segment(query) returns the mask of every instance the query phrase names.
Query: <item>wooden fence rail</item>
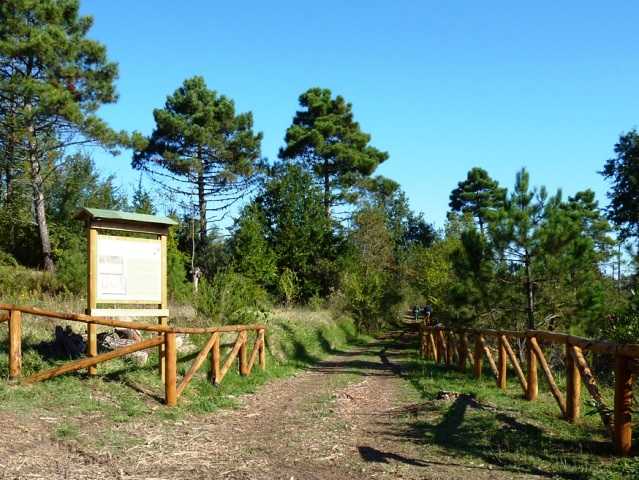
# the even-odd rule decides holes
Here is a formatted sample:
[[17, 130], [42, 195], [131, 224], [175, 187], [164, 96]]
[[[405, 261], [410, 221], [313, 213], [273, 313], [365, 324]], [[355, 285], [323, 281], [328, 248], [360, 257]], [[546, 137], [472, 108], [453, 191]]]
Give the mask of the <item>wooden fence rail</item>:
[[[538, 395], [538, 366], [542, 370], [552, 395], [557, 403], [563, 417], [570, 422], [577, 422], [580, 414], [582, 379], [588, 392], [593, 399], [596, 408], [620, 455], [628, 455], [632, 447], [632, 425], [631, 420], [633, 375], [637, 370], [635, 358], [639, 358], [639, 344], [621, 344], [605, 341], [599, 341], [558, 333], [537, 330], [519, 331], [480, 329], [457, 329], [421, 324], [420, 329], [420, 354], [438, 363], [444, 362], [446, 366], [455, 365], [463, 372], [469, 362], [475, 378], [481, 378], [483, 370], [483, 360], [486, 356], [499, 388], [505, 389], [507, 385], [507, 362], [511, 364], [527, 400], [534, 401]], [[584, 355], [586, 351], [615, 356], [615, 376], [614, 405], [612, 409], [606, 405], [599, 391], [597, 383]], [[565, 349], [566, 391], [565, 397], [556, 381], [542, 348], [546, 344], [562, 345]], [[525, 343], [526, 372], [521, 366], [517, 355], [509, 342], [509, 338], [515, 338]], [[496, 363], [487, 339], [492, 339], [496, 345], [497, 357]], [[474, 337], [474, 352], [470, 352], [468, 337]]]
[[[20, 379], [24, 383], [34, 383], [86, 368], [91, 371], [100, 363], [138, 351], [160, 346], [161, 350], [160, 360], [165, 384], [165, 403], [170, 406], [176, 405], [178, 399], [210, 354], [211, 360], [211, 381], [216, 384], [220, 383], [233, 364], [237, 359], [239, 366], [239, 373], [244, 376], [249, 375], [256, 361], [262, 369], [266, 369], [265, 325], [235, 325], [201, 328], [179, 327], [125, 321], [85, 315], [54, 312], [36, 308], [0, 303], [0, 324], [7, 322], [9, 330], [9, 378]], [[49, 318], [87, 323], [87, 357], [66, 363], [57, 367], [37, 373], [21, 379], [22, 363], [22, 313]], [[154, 332], [157, 336], [102, 354], [97, 354], [97, 325]], [[177, 381], [177, 361], [176, 334], [208, 334], [210, 337], [178, 385]], [[223, 333], [236, 333], [237, 337], [230, 352], [222, 364], [220, 353], [220, 338]], [[256, 337], [250, 356], [248, 350], [249, 332], [256, 332]]]

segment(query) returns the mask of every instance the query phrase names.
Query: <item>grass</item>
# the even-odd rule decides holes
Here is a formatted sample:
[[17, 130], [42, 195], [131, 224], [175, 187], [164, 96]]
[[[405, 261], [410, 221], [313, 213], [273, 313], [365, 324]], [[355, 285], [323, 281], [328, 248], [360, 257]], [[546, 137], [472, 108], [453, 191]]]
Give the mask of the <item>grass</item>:
[[[238, 396], [256, 391], [258, 387], [271, 379], [288, 376], [323, 358], [335, 350], [360, 339], [351, 320], [345, 317], [336, 317], [325, 311], [277, 310], [267, 320], [267, 367], [264, 372], [256, 365], [248, 377], [241, 377], [234, 367], [229, 371], [220, 385], [213, 386], [208, 379], [208, 363], [203, 366], [179, 398], [177, 408], [168, 408], [162, 405], [164, 389], [158, 374], [157, 349], [151, 349], [149, 359], [144, 367], [126, 359], [117, 359], [98, 365], [98, 376], [91, 378], [80, 372], [65, 375], [29, 386], [11, 385], [8, 381], [8, 355], [7, 328], [0, 325], [0, 394], [0, 410], [9, 411], [26, 418], [42, 414], [55, 420], [54, 439], [69, 441], [88, 436], [97, 447], [115, 450], [128, 446], [136, 440], [119, 433], [117, 426], [135, 419], [175, 422], [187, 415], [202, 415], [220, 408], [234, 408], [238, 403]], [[48, 358], [42, 342], [52, 340], [54, 326], [66, 322], [54, 322], [25, 316], [23, 323], [23, 376], [63, 363], [66, 359]], [[178, 356], [178, 376], [185, 374], [207, 337], [191, 335], [192, 349]], [[185, 316], [179, 320], [181, 325], [201, 325], [203, 320]], [[44, 307], [61, 310], [71, 310], [63, 305], [54, 305], [44, 301]], [[222, 338], [222, 344], [235, 340], [230, 334]], [[69, 323], [80, 334], [80, 324]], [[250, 337], [249, 344], [252, 348], [254, 338]]]
[[[605, 480], [639, 478], [639, 460], [632, 458], [626, 459], [615, 457], [611, 441], [606, 435], [599, 418], [586, 402], [589, 393], [582, 391], [582, 417], [577, 424], [571, 424], [562, 419], [557, 404], [540, 378], [540, 395], [536, 402], [527, 402], [513, 372], [509, 372], [509, 385], [505, 391], [498, 389], [490, 371], [484, 371], [482, 379], [478, 381], [470, 373], [463, 373], [416, 357], [411, 363], [407, 376], [424, 401], [421, 415], [411, 426], [411, 437], [434, 452], [439, 450], [463, 459], [466, 464], [498, 467], [504, 470], [529, 473], [552, 478]], [[479, 407], [466, 396], [449, 401], [437, 400], [440, 391], [457, 392], [472, 396], [478, 402]], [[557, 378], [564, 392], [563, 379]]]

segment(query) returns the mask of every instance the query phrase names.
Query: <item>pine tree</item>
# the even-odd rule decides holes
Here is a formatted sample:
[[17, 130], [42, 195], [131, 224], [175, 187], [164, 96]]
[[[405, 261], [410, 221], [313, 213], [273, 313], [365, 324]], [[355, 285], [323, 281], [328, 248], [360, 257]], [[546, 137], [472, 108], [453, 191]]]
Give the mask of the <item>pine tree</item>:
[[134, 168], [147, 172], [167, 190], [188, 199], [187, 212], [195, 208], [199, 217], [199, 248], [206, 247], [209, 213], [223, 211], [244, 196], [255, 180], [257, 171], [261, 168], [260, 153], [262, 134], [253, 132], [253, 117], [251, 112], [236, 114], [234, 101], [209, 89], [202, 77], [196, 76], [187, 80], [172, 94], [167, 97], [164, 108], [154, 110], [155, 128], [149, 139], [136, 139], [140, 143], [134, 155], [132, 164]]
[[333, 97], [329, 89], [311, 88], [299, 97], [299, 102], [302, 109], [296, 113], [291, 126], [287, 129], [285, 137], [286, 146], [279, 151], [280, 158], [287, 160], [297, 160], [314, 175], [323, 190], [323, 202], [326, 213], [330, 214], [330, 208], [337, 203], [353, 201], [352, 189], [373, 173], [379, 164], [388, 159], [388, 154], [369, 145], [372, 136], [362, 131], [358, 123], [354, 121], [352, 106], [341, 96]]
[[[114, 82], [117, 77], [117, 66], [107, 60], [105, 46], [86, 37], [93, 23], [92, 17], [79, 16], [79, 0], [8, 0], [0, 3], [0, 94], [3, 113], [0, 117], [0, 132], [7, 135], [4, 148], [5, 155], [11, 155], [15, 162], [26, 162], [32, 191], [33, 207], [40, 238], [43, 265], [46, 270], [55, 269], [46, 215], [46, 193], [44, 187], [44, 179], [51, 161], [62, 160], [61, 150], [72, 145], [97, 144], [113, 148], [127, 138], [114, 132], [95, 114], [102, 104], [115, 102], [117, 98]], [[14, 176], [4, 157], [5, 180], [11, 180]]]
[[480, 228], [480, 232], [484, 235], [484, 226], [492, 212], [499, 209], [504, 204], [506, 189], [500, 188], [497, 181], [493, 180], [485, 170], [476, 166], [468, 172], [467, 177], [464, 181], [458, 183], [458, 186], [451, 193], [449, 206], [453, 211], [466, 213], [467, 212], [471, 213], [476, 219]]

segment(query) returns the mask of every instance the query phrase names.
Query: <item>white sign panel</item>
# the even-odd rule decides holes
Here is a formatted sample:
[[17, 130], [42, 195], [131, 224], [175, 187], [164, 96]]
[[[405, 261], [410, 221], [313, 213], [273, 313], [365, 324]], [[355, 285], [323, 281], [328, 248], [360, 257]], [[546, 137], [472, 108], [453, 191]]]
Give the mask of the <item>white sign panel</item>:
[[97, 303], [104, 303], [115, 302], [122, 303], [127, 301], [136, 302], [161, 303], [161, 241], [146, 239], [98, 235], [97, 242]]

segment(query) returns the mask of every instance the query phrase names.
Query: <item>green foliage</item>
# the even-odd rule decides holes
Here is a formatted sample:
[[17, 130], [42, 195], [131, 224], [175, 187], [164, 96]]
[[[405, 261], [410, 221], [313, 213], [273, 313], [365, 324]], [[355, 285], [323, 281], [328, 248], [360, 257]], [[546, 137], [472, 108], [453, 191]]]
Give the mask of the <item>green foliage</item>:
[[299, 293], [299, 281], [296, 274], [292, 270], [285, 268], [279, 277], [278, 284], [278, 289], [285, 302], [286, 306], [289, 307], [296, 299]]
[[639, 237], [639, 133], [634, 129], [629, 132], [621, 135], [614, 149], [616, 157], [607, 160], [601, 173], [606, 179], [613, 183], [608, 193], [610, 204], [608, 211], [610, 220], [616, 225], [621, 227], [621, 232], [624, 237]]
[[242, 210], [240, 217], [236, 220], [231, 238], [229, 242], [229, 247], [234, 269], [243, 275], [266, 288], [270, 288], [274, 285], [277, 275], [277, 258], [275, 252], [266, 237], [267, 229], [265, 216], [259, 205], [255, 203], [251, 203]]
[[191, 286], [187, 279], [187, 273], [186, 266], [188, 263], [188, 259], [187, 255], [178, 249], [176, 234], [176, 227], [170, 227], [167, 239], [167, 285], [170, 299], [181, 303], [191, 300]]
[[125, 134], [112, 131], [96, 114], [101, 105], [116, 102], [115, 82], [117, 75], [117, 65], [108, 61], [105, 46], [86, 37], [93, 23], [92, 17], [80, 16], [78, 0], [11, 0], [0, 3], [0, 70], [5, 73], [0, 78], [0, 144], [0, 156], [9, 185], [23, 181], [27, 181], [32, 190], [33, 211], [38, 229], [42, 265], [51, 272], [54, 267], [46, 215], [46, 198], [44, 184], [47, 175], [57, 167], [65, 147], [70, 145], [97, 144], [113, 150], [128, 139]]
[[139, 182], [137, 187], [133, 194], [132, 203], [132, 210], [137, 213], [155, 215], [156, 211], [151, 194], [143, 187], [142, 182], [142, 176], [140, 176]]
[[363, 132], [358, 123], [354, 121], [352, 107], [342, 96], [333, 97], [330, 89], [312, 88], [299, 96], [299, 103], [302, 108], [294, 117], [292, 124], [287, 130], [285, 137], [286, 146], [280, 150], [280, 158], [287, 160], [297, 159], [308, 171], [312, 172], [323, 185], [323, 201], [326, 212], [337, 202], [349, 201], [353, 199], [351, 189], [358, 185], [376, 169], [378, 165], [388, 159], [388, 154], [370, 146], [371, 136]]
[[457, 187], [450, 193], [450, 207], [453, 211], [472, 214], [477, 220], [481, 232], [484, 233], [484, 225], [494, 211], [502, 207], [505, 201], [506, 189], [500, 188], [498, 182], [492, 179], [484, 169], [476, 167], [468, 171], [467, 178], [463, 181], [459, 182]]
[[400, 285], [393, 274], [396, 266], [393, 248], [394, 244], [387, 223], [387, 217], [383, 209], [372, 207], [364, 207], [355, 214], [349, 241], [352, 253], [345, 266], [340, 285], [346, 300], [348, 310], [353, 314], [359, 327], [366, 330], [377, 330], [390, 320], [397, 318], [395, 308], [401, 301]]
[[203, 279], [200, 283], [200, 287], [195, 297], [195, 306], [199, 313], [209, 319], [214, 324], [243, 324], [261, 322], [269, 305], [267, 292], [253, 281], [236, 272], [228, 271], [219, 273], [209, 282]]
[[283, 272], [286, 268], [294, 272], [299, 281], [299, 298], [303, 303], [316, 294], [327, 295], [331, 286], [335, 285], [337, 273], [335, 264], [339, 247], [339, 240], [335, 237], [330, 219], [325, 214], [322, 202], [322, 195], [314, 183], [310, 175], [297, 166], [289, 165], [282, 169], [275, 177], [268, 181], [262, 194], [258, 197], [257, 201], [264, 215], [267, 228], [267, 238], [277, 259], [278, 271]]

